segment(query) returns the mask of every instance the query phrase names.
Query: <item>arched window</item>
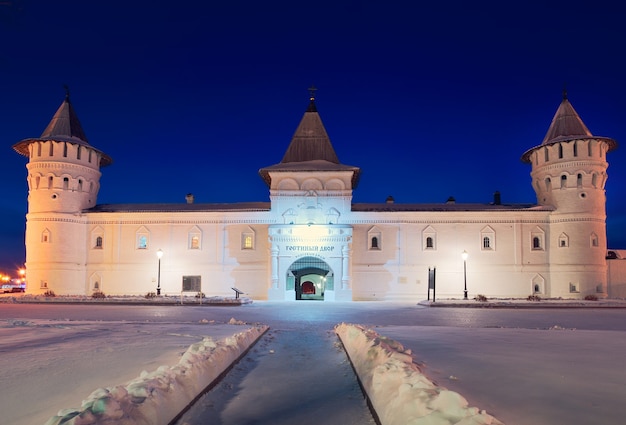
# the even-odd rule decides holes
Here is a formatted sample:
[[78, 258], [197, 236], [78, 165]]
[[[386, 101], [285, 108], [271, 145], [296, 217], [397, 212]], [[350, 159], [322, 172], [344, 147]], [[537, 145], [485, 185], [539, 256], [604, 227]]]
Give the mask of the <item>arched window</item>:
[[484, 236], [483, 239], [483, 249], [488, 249], [492, 246], [491, 245], [490, 237], [486, 236]]
[[582, 188], [583, 184], [583, 177], [581, 173], [580, 173], [578, 174], [577, 175], [577, 188]]
[[371, 240], [371, 248], [374, 249], [379, 249], [378, 238], [379, 237], [374, 236]]
[[101, 236], [97, 236], [99, 237], [96, 237], [95, 248], [98, 249], [102, 249], [103, 245], [103, 238]]
[[53, 187], [53, 178], [51, 175], [48, 179], [48, 189], [52, 189]]
[[63, 189], [66, 190], [69, 188], [69, 178], [65, 177], [63, 180]]
[[560, 186], [562, 190], [563, 189], [566, 188], [567, 184], [567, 177], [566, 175], [562, 175], [561, 178]]
[[541, 293], [540, 285], [539, 284], [535, 284], [534, 287], [534, 292], [535, 294], [540, 293]]
[[246, 233], [242, 233], [242, 249], [246, 250], [250, 250], [254, 249], [254, 233], [250, 232], [244, 232]]
[[82, 179], [79, 179], [78, 182], [78, 190], [82, 192], [83, 188], [83, 183]]
[[147, 249], [148, 247], [147, 243], [148, 241], [147, 236], [145, 235], [138, 235], [137, 244], [137, 249]]
[[549, 193], [551, 190], [551, 181], [550, 177], [547, 177], [545, 180], [546, 189]]
[[536, 237], [533, 237], [533, 249], [541, 249], [541, 241], [539, 237], [538, 236], [534, 236]]
[[429, 249], [433, 249], [434, 247], [433, 238], [431, 237], [427, 237], [426, 240], [426, 248]]
[[595, 173], [593, 173], [592, 178], [592, 186], [595, 188], [597, 188], [597, 174]]

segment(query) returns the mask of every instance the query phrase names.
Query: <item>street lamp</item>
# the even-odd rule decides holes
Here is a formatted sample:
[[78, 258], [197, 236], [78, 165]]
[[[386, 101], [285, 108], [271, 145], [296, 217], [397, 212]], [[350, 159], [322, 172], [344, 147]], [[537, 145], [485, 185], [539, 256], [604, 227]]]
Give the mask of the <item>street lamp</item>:
[[163, 251], [160, 249], [156, 252], [158, 259], [158, 267], [157, 286], [157, 296], [161, 295], [160, 279], [161, 259], [163, 255]]
[[464, 300], [468, 300], [467, 281], [466, 265], [466, 261], [468, 257], [468, 253], [464, 250], [461, 255], [463, 260], [464, 268]]

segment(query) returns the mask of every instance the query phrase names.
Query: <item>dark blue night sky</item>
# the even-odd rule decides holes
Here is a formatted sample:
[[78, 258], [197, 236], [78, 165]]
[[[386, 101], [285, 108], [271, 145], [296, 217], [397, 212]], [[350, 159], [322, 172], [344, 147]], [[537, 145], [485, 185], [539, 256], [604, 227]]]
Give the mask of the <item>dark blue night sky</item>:
[[[24, 263], [24, 232], [27, 203], [26, 160], [10, 147], [21, 139], [39, 136], [64, 98], [63, 84], [70, 86], [71, 100], [91, 144], [111, 156], [114, 164], [104, 169], [98, 203], [185, 202], [185, 194], [192, 192], [197, 202], [269, 201], [268, 189], [258, 175], [259, 168], [279, 163], [308, 104], [308, 86], [318, 87], [316, 104], [341, 163], [362, 167], [362, 177], [354, 195], [354, 202], [383, 202], [391, 194], [398, 203], [443, 202], [451, 195], [459, 202], [491, 202], [494, 190], [501, 191], [503, 203], [532, 203], [536, 201], [530, 182], [530, 166], [519, 161], [523, 152], [541, 143], [560, 101], [565, 84], [570, 101], [592, 133], [626, 143], [626, 79], [624, 14], [611, 2], [547, 2], [295, 1], [161, 1], [9, 0], [0, 2], [0, 134], [4, 149], [4, 176], [1, 180], [0, 271], [11, 271]], [[611, 248], [626, 248], [626, 146], [610, 153], [607, 189], [608, 237]]]

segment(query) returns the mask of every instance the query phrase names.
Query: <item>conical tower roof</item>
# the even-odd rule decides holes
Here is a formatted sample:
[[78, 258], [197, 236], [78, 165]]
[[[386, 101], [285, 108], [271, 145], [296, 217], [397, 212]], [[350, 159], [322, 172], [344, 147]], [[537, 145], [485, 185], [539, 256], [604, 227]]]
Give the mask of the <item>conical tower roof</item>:
[[112, 159], [107, 155], [90, 145], [80, 123], [77, 115], [70, 101], [69, 95], [68, 91], [64, 100], [57, 110], [50, 122], [39, 138], [31, 138], [22, 140], [13, 146], [14, 150], [25, 156], [29, 155], [28, 147], [32, 142], [39, 141], [46, 141], [67, 142], [91, 148], [101, 154], [100, 167], [112, 164]]
[[269, 187], [270, 182], [269, 171], [310, 171], [314, 172], [335, 171], [353, 171], [352, 188], [356, 187], [360, 174], [360, 168], [352, 166], [341, 164], [338, 158], [315, 105], [314, 88], [312, 88], [309, 104], [280, 163], [260, 169], [259, 173]]
[[309, 105], [293, 136], [290, 144], [281, 162], [282, 163], [302, 162], [316, 160], [324, 160], [332, 163], [339, 164], [339, 160], [332, 145], [315, 105], [315, 99], [311, 97]]
[[548, 130], [540, 146], [536, 146], [524, 153], [521, 158], [523, 162], [530, 162], [530, 156], [532, 152], [540, 147], [566, 141], [585, 139], [600, 139], [606, 141], [608, 145], [608, 151], [615, 149], [617, 146], [617, 142], [611, 138], [595, 136], [591, 133], [567, 98], [567, 93], [564, 89], [562, 100], [552, 120]]
[[543, 140], [542, 145], [550, 144], [559, 141], [584, 138], [593, 137], [593, 136], [567, 98], [567, 94], [564, 90], [562, 101], [557, 110], [553, 118], [549, 128]]

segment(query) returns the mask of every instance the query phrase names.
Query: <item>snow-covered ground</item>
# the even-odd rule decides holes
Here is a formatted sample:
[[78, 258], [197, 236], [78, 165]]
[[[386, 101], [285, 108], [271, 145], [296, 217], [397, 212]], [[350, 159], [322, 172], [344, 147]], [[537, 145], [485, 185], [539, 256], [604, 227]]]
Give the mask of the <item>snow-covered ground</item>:
[[[234, 308], [206, 308], [166, 307], [169, 312], [184, 312], [186, 317], [194, 317], [193, 322], [138, 320], [127, 322], [107, 316], [105, 321], [22, 319], [0, 319], [0, 409], [3, 425], [42, 425], [62, 409], [80, 409], [83, 401], [104, 393], [94, 390], [123, 386], [137, 378], [145, 381], [138, 387], [158, 389], [163, 381], [157, 374], [177, 366], [189, 347], [210, 336], [215, 342], [254, 326], [228, 324], [229, 316], [252, 322], [267, 320], [270, 325], [300, 323], [329, 330], [344, 318], [360, 317], [361, 323], [366, 319], [380, 336], [389, 337], [412, 349], [412, 357], [430, 380], [460, 394], [470, 405], [483, 409], [506, 424], [529, 425], [621, 423], [621, 404], [626, 395], [626, 371], [622, 354], [626, 351], [626, 333], [623, 326], [624, 309], [558, 311], [563, 314], [553, 315], [547, 310], [497, 312], [471, 309], [422, 309], [409, 304], [359, 303], [344, 304], [282, 303], [279, 310], [274, 303], [262, 303]], [[533, 317], [528, 328], [508, 328], [497, 326], [497, 317], [523, 317]], [[458, 326], [419, 326], [420, 320], [429, 317], [443, 318], [451, 316], [460, 322]], [[572, 321], [579, 323], [597, 323], [589, 330], [567, 327]], [[161, 314], [163, 308], [142, 307], [146, 312]], [[609, 328], [597, 327], [602, 318], [610, 318]], [[29, 307], [12, 310], [30, 318]], [[141, 403], [141, 394], [136, 397], [121, 397], [132, 403]], [[99, 408], [111, 412], [117, 410], [102, 402]], [[399, 375], [391, 374], [381, 382], [388, 384]], [[466, 323], [483, 323], [480, 328], [468, 327]], [[67, 423], [75, 425], [90, 423], [74, 421]], [[207, 342], [205, 348], [211, 349], [213, 343]], [[145, 383], [155, 377], [154, 385]], [[67, 311], [57, 305], [55, 311]], [[389, 324], [376, 327], [375, 322]], [[265, 379], [273, 379], [269, 371]], [[558, 322], [547, 321], [560, 317]], [[217, 320], [203, 320], [206, 316]]]
[[411, 350], [394, 340], [380, 335], [372, 329], [357, 325], [341, 323], [335, 327], [336, 334], [340, 337], [363, 386], [382, 425], [428, 425], [432, 424], [445, 425], [504, 425], [499, 420], [475, 407], [470, 407], [466, 399], [460, 394], [438, 386], [422, 373], [421, 368], [414, 362]]
[[204, 321], [194, 324], [103, 322], [88, 322], [33, 320], [10, 320], [0, 322], [0, 379], [2, 385], [0, 404], [3, 425], [28, 425], [59, 424], [76, 425], [99, 424], [137, 424], [152, 425], [167, 424], [213, 380], [237, 358], [265, 331], [266, 327], [245, 325], [234, 320], [229, 324], [220, 324]]

